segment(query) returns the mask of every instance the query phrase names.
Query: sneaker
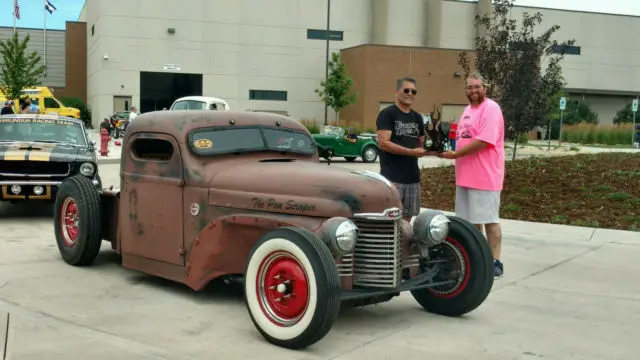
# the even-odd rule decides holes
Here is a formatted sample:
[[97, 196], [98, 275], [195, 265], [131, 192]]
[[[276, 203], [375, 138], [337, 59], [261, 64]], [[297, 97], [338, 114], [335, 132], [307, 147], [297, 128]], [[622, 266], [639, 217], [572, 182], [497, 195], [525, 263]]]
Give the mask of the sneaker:
[[503, 263], [499, 260], [495, 259], [494, 262], [494, 278], [498, 278], [502, 277], [504, 272], [503, 267]]

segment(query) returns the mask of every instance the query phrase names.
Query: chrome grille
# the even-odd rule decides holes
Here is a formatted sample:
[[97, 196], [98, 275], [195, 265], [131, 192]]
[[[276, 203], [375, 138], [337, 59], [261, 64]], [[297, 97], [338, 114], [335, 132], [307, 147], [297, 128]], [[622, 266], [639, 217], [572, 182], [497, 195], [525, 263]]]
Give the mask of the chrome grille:
[[9, 177], [54, 177], [58, 176], [62, 177], [70, 174], [70, 164], [63, 162], [31, 161], [28, 161], [8, 161], [4, 162], [0, 171], [0, 176]]
[[353, 256], [353, 268], [354, 286], [367, 287], [393, 288], [400, 284], [402, 269], [401, 258], [400, 223], [399, 219], [392, 219], [381, 217], [380, 219], [362, 218], [355, 217], [354, 222], [358, 227], [358, 237]]

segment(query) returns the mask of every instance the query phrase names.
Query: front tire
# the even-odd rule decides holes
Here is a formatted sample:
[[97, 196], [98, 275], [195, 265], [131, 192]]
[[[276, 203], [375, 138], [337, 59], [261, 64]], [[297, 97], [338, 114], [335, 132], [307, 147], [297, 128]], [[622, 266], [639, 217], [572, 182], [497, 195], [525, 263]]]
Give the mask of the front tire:
[[450, 216], [450, 232], [445, 242], [432, 248], [431, 253], [436, 257], [450, 260], [441, 270], [442, 275], [438, 274], [434, 281], [454, 279], [454, 284], [410, 291], [415, 299], [426, 311], [447, 316], [459, 316], [472, 311], [482, 304], [490, 292], [494, 281], [493, 257], [488, 242], [482, 233], [472, 224], [458, 217]]
[[374, 146], [373, 145], [369, 145], [364, 148], [362, 153], [361, 156], [363, 160], [363, 162], [367, 163], [371, 163], [376, 161], [378, 157], [379, 153], [378, 149]]
[[54, 209], [54, 227], [58, 249], [64, 261], [71, 265], [78, 266], [83, 266], [92, 264], [100, 250], [101, 244], [101, 218], [100, 197], [90, 179], [83, 176], [74, 176], [65, 180], [58, 189]]
[[340, 307], [340, 279], [331, 253], [325, 244], [309, 231], [293, 228], [281, 228], [269, 232], [257, 241], [251, 249], [245, 271], [245, 280], [244, 284], [245, 300], [249, 314], [254, 325], [264, 338], [272, 344], [291, 349], [301, 349], [310, 346], [323, 338], [329, 331], [338, 315]]

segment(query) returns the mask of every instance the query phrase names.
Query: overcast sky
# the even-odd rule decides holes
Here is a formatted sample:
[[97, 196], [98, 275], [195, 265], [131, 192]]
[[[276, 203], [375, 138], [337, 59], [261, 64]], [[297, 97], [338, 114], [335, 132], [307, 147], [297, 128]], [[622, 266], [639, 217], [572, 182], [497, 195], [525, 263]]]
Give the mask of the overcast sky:
[[541, 7], [546, 8], [551, 8], [573, 10], [608, 13], [633, 15], [640, 16], [640, 0], [556, 0], [516, 0], [514, 2], [516, 5]]

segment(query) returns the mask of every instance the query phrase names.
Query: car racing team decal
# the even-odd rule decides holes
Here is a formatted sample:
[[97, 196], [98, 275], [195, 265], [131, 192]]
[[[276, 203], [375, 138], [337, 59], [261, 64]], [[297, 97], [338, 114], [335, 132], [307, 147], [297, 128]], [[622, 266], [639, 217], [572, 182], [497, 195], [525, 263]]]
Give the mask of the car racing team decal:
[[198, 139], [193, 142], [194, 147], [200, 149], [210, 149], [213, 147], [213, 143], [211, 140], [207, 139]]

